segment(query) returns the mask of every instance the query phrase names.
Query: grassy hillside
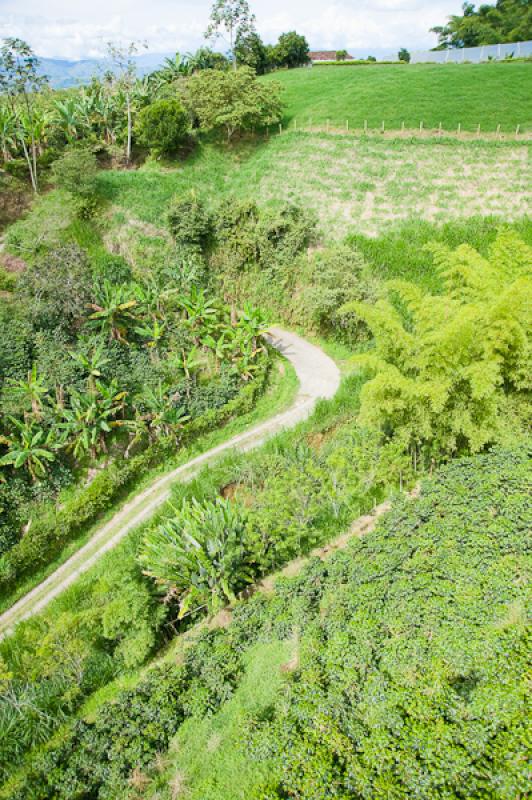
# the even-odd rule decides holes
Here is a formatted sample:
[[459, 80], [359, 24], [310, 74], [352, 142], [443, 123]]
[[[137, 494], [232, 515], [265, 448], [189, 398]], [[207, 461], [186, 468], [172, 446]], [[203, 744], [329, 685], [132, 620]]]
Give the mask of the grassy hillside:
[[297, 118], [302, 125], [312, 118], [314, 124], [325, 124], [328, 118], [332, 124], [343, 125], [348, 118], [352, 127], [362, 127], [366, 119], [370, 127], [379, 127], [383, 120], [388, 128], [400, 128], [403, 120], [407, 128], [418, 127], [422, 119], [427, 127], [437, 127], [441, 121], [446, 130], [455, 130], [460, 122], [464, 130], [475, 130], [479, 122], [483, 129], [494, 131], [499, 123], [503, 131], [514, 131], [518, 124], [529, 131], [532, 124], [532, 98], [530, 92], [532, 65], [527, 63], [503, 64], [489, 63], [478, 65], [380, 65], [353, 67], [338, 66], [306, 68], [276, 73], [264, 79], [280, 81], [285, 90], [286, 121], [290, 122]]
[[526, 144], [475, 143], [400, 141], [395, 142], [318, 134], [289, 133], [258, 144], [245, 144], [237, 148], [204, 146], [178, 169], [161, 169], [159, 165], [149, 164], [137, 171], [102, 173], [100, 180], [105, 195], [114, 205], [143, 220], [158, 225], [172, 195], [194, 189], [212, 205], [231, 194], [264, 203], [285, 200], [300, 202], [315, 212], [327, 237], [342, 236], [349, 232], [375, 235], [410, 218], [439, 222], [478, 215], [498, 215], [509, 221], [525, 215], [528, 209], [526, 193], [531, 177]]

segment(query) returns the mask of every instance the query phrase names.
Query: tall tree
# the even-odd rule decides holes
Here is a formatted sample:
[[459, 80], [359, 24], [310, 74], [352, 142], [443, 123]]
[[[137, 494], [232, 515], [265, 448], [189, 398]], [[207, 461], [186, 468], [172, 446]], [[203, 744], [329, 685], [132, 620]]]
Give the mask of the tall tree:
[[16, 136], [21, 145], [28, 168], [30, 178], [34, 192], [38, 194], [37, 151], [37, 142], [35, 136], [35, 120], [37, 112], [38, 93], [47, 83], [46, 77], [39, 74], [39, 60], [27, 43], [17, 38], [6, 38], [0, 50], [0, 91], [5, 97], [14, 119]]
[[215, 0], [211, 12], [209, 25], [204, 37], [213, 41], [223, 37], [229, 45], [234, 70], [237, 68], [237, 59], [234, 51], [237, 40], [244, 38], [254, 31], [255, 16], [251, 12], [248, 0]]
[[277, 66], [285, 66], [289, 68], [295, 68], [307, 64], [309, 60], [309, 46], [306, 38], [295, 31], [291, 31], [280, 35], [277, 45], [274, 47], [273, 56]]
[[532, 39], [532, 0], [497, 0], [496, 5], [481, 4], [476, 11], [474, 3], [464, 2], [462, 9], [462, 15], [450, 15], [447, 25], [432, 27], [431, 32], [438, 34], [438, 45], [436, 49], [471, 47], [492, 44], [526, 41]]
[[132, 131], [132, 96], [136, 81], [136, 63], [134, 58], [139, 50], [139, 46], [137, 42], [131, 42], [127, 45], [119, 45], [112, 42], [108, 42], [107, 47], [108, 56], [113, 65], [114, 73], [114, 81], [119, 89], [123, 92], [125, 100], [127, 119], [127, 131], [126, 160], [129, 164], [131, 157]]

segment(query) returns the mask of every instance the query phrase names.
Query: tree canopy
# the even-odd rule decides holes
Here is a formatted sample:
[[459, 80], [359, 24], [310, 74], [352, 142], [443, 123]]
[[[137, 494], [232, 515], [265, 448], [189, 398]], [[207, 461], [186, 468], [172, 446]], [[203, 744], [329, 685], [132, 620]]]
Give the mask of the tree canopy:
[[279, 120], [281, 112], [280, 87], [274, 83], [263, 84], [258, 81], [254, 72], [250, 67], [240, 67], [235, 71], [205, 70], [191, 77], [184, 89], [184, 102], [204, 130], [225, 130], [228, 141], [232, 139], [237, 133], [264, 125], [272, 124]]
[[528, 0], [497, 0], [496, 5], [481, 4], [476, 11], [474, 3], [466, 2], [462, 6], [463, 14], [450, 16], [448, 23], [444, 26], [438, 26], [431, 28], [431, 32], [438, 34], [438, 49], [470, 47], [492, 44], [526, 41], [532, 39], [532, 3]]

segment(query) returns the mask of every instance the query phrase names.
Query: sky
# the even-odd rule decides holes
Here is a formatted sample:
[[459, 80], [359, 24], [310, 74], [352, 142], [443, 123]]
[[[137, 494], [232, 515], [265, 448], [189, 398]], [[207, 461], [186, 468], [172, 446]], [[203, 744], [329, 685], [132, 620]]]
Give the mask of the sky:
[[[212, 0], [67, 0], [0, 0], [0, 38], [15, 36], [25, 39], [39, 56], [74, 60], [102, 56], [107, 41], [147, 40], [150, 52], [187, 52], [202, 45]], [[460, 13], [462, 0], [311, 0], [251, 0], [250, 4], [256, 16], [257, 29], [266, 43], [275, 42], [280, 33], [294, 29], [305, 35], [312, 49], [348, 49], [367, 52], [387, 50], [394, 51], [403, 46], [410, 50], [427, 49], [436, 45], [436, 37], [428, 32], [430, 27], [444, 23], [449, 14]]]

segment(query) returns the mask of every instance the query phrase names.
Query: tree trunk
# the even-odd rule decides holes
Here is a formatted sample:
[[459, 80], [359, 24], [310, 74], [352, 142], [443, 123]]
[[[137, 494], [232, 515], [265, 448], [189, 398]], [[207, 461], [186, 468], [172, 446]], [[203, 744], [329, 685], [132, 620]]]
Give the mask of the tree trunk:
[[34, 193], [37, 194], [38, 192], [38, 188], [35, 175], [33, 169], [32, 160], [29, 153], [25, 142], [23, 138], [21, 140], [25, 159], [27, 163], [31, 181]]
[[33, 133], [31, 139], [32, 143], [32, 150], [33, 170], [35, 182], [36, 190], [38, 193], [38, 183], [37, 164], [37, 160], [36, 145]]
[[233, 63], [233, 69], [236, 73], [237, 67], [237, 62], [236, 55], [234, 51], [234, 40], [233, 27], [231, 27], [230, 32], [230, 38], [231, 52]]
[[131, 155], [131, 146], [132, 130], [131, 107], [129, 92], [126, 97], [127, 103], [127, 147], [126, 160], [129, 165]]

